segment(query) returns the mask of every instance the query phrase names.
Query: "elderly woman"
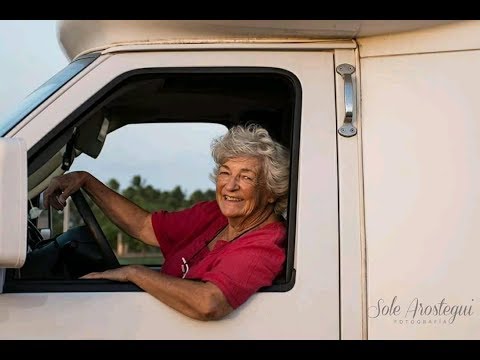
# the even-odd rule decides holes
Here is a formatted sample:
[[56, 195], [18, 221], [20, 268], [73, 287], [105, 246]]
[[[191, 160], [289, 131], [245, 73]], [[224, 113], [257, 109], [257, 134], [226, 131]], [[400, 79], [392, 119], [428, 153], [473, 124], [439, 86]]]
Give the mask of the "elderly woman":
[[285, 257], [284, 244], [286, 229], [282, 216], [287, 204], [289, 157], [286, 148], [273, 140], [265, 129], [255, 125], [245, 127], [237, 126], [230, 129], [227, 134], [212, 143], [212, 152], [216, 165], [212, 178], [216, 183], [216, 200], [199, 203], [188, 209], [175, 212], [159, 211], [150, 214], [107, 187], [87, 172], [73, 172], [53, 179], [45, 194], [46, 204], [62, 210], [68, 196], [82, 187], [109, 218], [124, 231], [147, 244], [160, 247], [165, 259], [160, 272], [139, 265], [131, 265], [83, 276], [84, 279], [106, 279], [132, 282], [169, 306], [190, 317], [202, 320], [220, 319], [238, 307], [262, 287], [270, 285], [281, 270]]

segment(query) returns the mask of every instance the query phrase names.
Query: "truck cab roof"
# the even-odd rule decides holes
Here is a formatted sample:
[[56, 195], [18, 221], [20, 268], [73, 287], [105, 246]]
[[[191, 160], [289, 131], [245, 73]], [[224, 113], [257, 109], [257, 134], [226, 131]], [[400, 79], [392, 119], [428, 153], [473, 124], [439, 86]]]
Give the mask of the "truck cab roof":
[[57, 25], [57, 34], [59, 42], [66, 56], [71, 60], [86, 53], [103, 50], [113, 46], [124, 45], [203, 43], [257, 43], [261, 42], [268, 43], [316, 42], [327, 39], [339, 39], [348, 40], [379, 35], [385, 35], [421, 29], [452, 22], [452, 20], [140, 20], [60, 20]]

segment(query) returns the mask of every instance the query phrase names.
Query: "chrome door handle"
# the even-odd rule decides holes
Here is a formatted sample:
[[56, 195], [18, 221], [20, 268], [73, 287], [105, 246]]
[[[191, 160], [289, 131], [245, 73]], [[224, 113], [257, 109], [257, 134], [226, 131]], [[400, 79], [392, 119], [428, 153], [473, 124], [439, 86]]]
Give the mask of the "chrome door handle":
[[354, 90], [353, 85], [351, 73], [352, 75], [355, 71], [355, 67], [352, 65], [343, 63], [336, 67], [336, 72], [341, 75], [344, 80], [345, 112], [345, 116], [343, 125], [338, 129], [338, 133], [342, 136], [346, 137], [350, 137], [356, 135], [357, 130], [353, 124], [353, 109], [355, 102]]

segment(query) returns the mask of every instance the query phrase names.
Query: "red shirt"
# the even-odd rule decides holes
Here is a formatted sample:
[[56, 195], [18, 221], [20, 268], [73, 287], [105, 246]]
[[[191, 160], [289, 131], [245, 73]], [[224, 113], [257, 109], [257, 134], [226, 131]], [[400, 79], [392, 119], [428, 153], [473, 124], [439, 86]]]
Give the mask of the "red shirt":
[[207, 245], [228, 223], [227, 218], [222, 214], [216, 201], [208, 201], [199, 203], [188, 209], [175, 212], [160, 211], [152, 213], [152, 223], [154, 231], [165, 259], [161, 271], [166, 274], [177, 277], [183, 277], [182, 264], [186, 270], [183, 258], [188, 266], [187, 279], [197, 279], [210, 282], [219, 287], [233, 308], [237, 308], [262, 287], [271, 285], [273, 281], [280, 272], [285, 258], [284, 242], [286, 235], [285, 225], [281, 222], [275, 222], [249, 232], [230, 242], [218, 239], [214, 247], [210, 252]]

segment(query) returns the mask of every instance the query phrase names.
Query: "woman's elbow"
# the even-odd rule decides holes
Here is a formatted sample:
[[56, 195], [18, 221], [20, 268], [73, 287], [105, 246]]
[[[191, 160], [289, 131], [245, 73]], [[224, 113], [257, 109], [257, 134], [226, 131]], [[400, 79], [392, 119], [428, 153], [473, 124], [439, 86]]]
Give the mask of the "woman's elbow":
[[145, 212], [143, 221], [139, 222], [143, 225], [137, 229], [138, 234], [136, 238], [149, 245], [158, 247], [159, 245], [153, 228], [152, 221], [152, 214], [150, 213]]
[[223, 294], [219, 295], [220, 294], [210, 293], [203, 300], [198, 312], [198, 320], [206, 321], [219, 320], [223, 318], [234, 310], [229, 304]]
[[206, 309], [199, 312], [196, 318], [199, 320], [204, 321], [209, 321], [220, 320], [225, 317], [228, 313], [221, 310], [222, 309], [216, 308], [209, 308], [211, 309]]

